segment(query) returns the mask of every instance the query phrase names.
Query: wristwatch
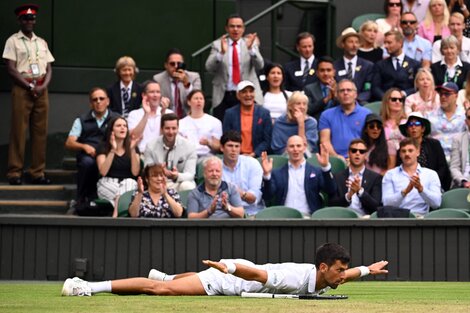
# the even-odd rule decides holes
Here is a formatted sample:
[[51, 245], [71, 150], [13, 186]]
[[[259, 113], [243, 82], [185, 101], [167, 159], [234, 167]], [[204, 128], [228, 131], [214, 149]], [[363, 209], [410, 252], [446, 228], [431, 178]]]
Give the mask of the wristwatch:
[[227, 212], [231, 212], [232, 211], [232, 207], [228, 204], [227, 205], [227, 209], [226, 207]]
[[31, 83], [29, 83], [29, 87], [31, 91], [32, 90], [35, 88], [35, 84]]

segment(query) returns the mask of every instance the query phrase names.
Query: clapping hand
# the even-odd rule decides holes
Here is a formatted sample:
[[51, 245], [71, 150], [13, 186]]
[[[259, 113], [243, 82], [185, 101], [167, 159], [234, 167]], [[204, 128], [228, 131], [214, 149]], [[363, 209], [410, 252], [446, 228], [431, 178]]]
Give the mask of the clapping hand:
[[316, 153], [317, 158], [318, 162], [321, 167], [325, 167], [328, 166], [329, 162], [329, 152], [327, 148], [324, 144], [320, 144], [320, 153]]
[[161, 113], [162, 115], [165, 114], [166, 109], [169, 107], [170, 103], [170, 99], [166, 97], [163, 97], [162, 95], [160, 104], [161, 106]]
[[133, 134], [129, 137], [131, 138], [130, 143], [130, 149], [133, 150], [134, 150], [143, 137], [144, 136], [141, 136], [137, 137], [137, 136]]
[[245, 39], [246, 45], [249, 50], [251, 49], [254, 43], [257, 39], [257, 33], [246, 34]]
[[221, 49], [220, 53], [222, 54], [226, 54], [225, 53], [228, 49], [228, 39], [227, 41], [228, 36], [229, 35], [225, 34], [220, 38], [221, 42]]
[[273, 160], [272, 158], [268, 158], [268, 155], [266, 151], [263, 151], [261, 154], [262, 161], [261, 163], [263, 171], [264, 176], [268, 176], [271, 172], [273, 168]]
[[111, 151], [116, 152], [117, 146], [115, 135], [114, 131], [112, 131], [110, 137], [110, 139]]
[[143, 193], [144, 191], [144, 185], [142, 177], [139, 176], [137, 179], [138, 191], [139, 193]]
[[150, 103], [148, 99], [148, 96], [144, 94], [142, 96], [142, 107], [145, 113], [147, 113], [147, 114], [151, 112], [151, 108]]

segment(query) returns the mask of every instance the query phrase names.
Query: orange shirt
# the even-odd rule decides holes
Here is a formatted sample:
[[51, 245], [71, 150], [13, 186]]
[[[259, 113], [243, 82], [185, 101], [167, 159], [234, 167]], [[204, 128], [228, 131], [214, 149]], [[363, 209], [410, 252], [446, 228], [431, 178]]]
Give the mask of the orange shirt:
[[253, 105], [250, 111], [246, 111], [242, 109], [240, 110], [241, 112], [241, 136], [242, 140], [241, 145], [241, 154], [249, 154], [254, 152], [252, 141], [253, 113], [254, 115], [254, 107]]

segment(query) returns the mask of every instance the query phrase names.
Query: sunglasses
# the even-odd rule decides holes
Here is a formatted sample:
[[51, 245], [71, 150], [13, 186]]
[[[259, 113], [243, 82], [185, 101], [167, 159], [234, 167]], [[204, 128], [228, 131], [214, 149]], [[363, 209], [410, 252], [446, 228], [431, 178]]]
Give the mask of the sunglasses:
[[455, 94], [456, 93], [450, 92], [439, 92], [439, 95], [444, 97], [448, 97]]
[[358, 152], [361, 154], [364, 154], [368, 151], [365, 149], [359, 149], [355, 148], [351, 148], [349, 149], [352, 154], [354, 154]]
[[388, 6], [391, 7], [401, 7], [402, 4], [399, 2], [397, 3], [388, 3]]
[[404, 99], [400, 97], [391, 97], [389, 98], [391, 102], [400, 102], [402, 103]]
[[413, 122], [408, 122], [407, 125], [407, 127], [418, 126], [422, 126], [422, 122], [420, 121], [411, 121]]
[[372, 123], [370, 123], [367, 125], [368, 129], [381, 129], [382, 127], [382, 125], [376, 122]]
[[98, 97], [90, 99], [92, 100], [92, 102], [104, 101], [106, 98], [104, 97]]
[[401, 24], [412, 25], [416, 24], [418, 22], [415, 20], [412, 21], [408, 20], [403, 20], [402, 19]]

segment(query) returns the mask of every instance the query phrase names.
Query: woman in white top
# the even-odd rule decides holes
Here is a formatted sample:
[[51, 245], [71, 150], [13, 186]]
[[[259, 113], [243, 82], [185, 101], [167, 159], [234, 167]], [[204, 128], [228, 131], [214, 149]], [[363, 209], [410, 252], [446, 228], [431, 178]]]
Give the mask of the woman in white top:
[[435, 90], [435, 85], [433, 76], [430, 70], [426, 68], [420, 68], [417, 73], [414, 82], [415, 88], [417, 92], [408, 96], [405, 101], [405, 112], [407, 116], [412, 112], [421, 112], [423, 116], [427, 116], [427, 114], [436, 110], [440, 107], [440, 100], [439, 96]]
[[400, 23], [401, 15], [403, 11], [403, 7], [400, 0], [384, 0], [384, 10], [386, 17], [384, 18], [377, 19], [376, 22], [378, 26], [377, 45], [382, 47], [385, 33], [391, 30], [400, 30]]
[[287, 101], [292, 93], [283, 89], [284, 75], [284, 71], [282, 65], [275, 63], [267, 64], [265, 72], [267, 84], [267, 89], [264, 95], [264, 102], [263, 106], [270, 111], [271, 118], [273, 122], [279, 117], [283, 114], [285, 114], [287, 109]]
[[203, 92], [200, 90], [192, 90], [187, 97], [187, 102], [190, 109], [189, 114], [179, 121], [179, 134], [195, 143], [197, 147], [197, 153], [199, 161], [208, 156], [219, 153], [220, 149], [220, 138], [222, 135], [222, 124], [220, 120], [208, 114], [204, 113], [205, 99]]

